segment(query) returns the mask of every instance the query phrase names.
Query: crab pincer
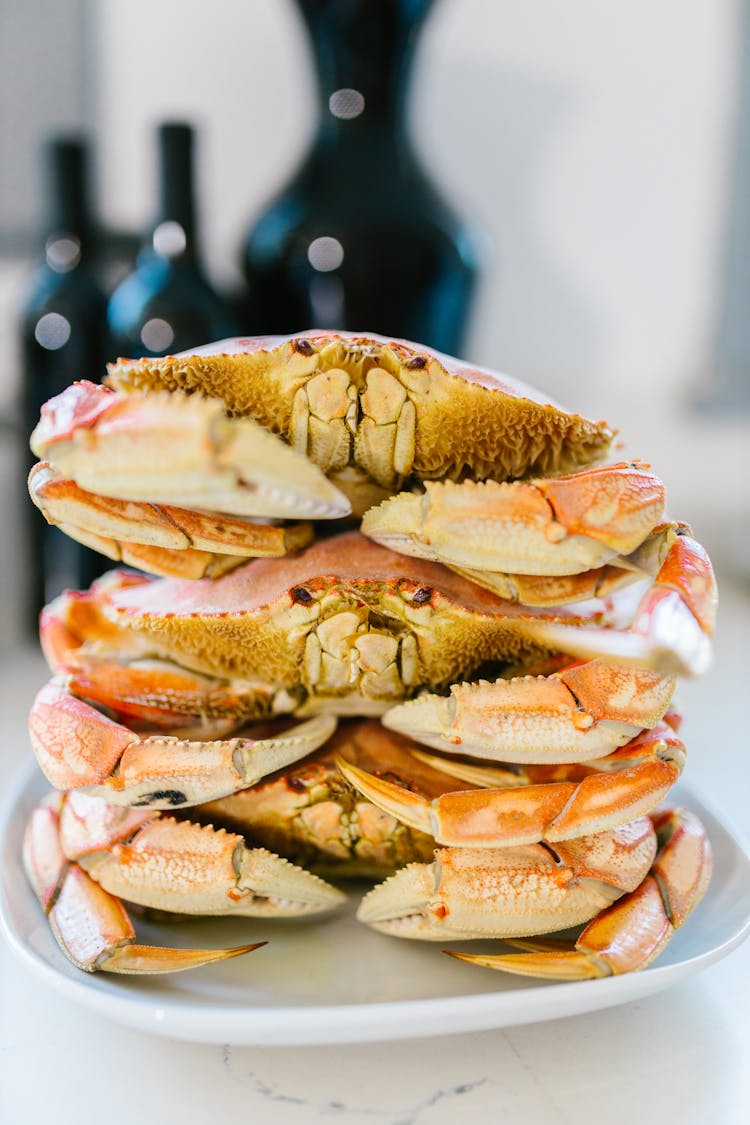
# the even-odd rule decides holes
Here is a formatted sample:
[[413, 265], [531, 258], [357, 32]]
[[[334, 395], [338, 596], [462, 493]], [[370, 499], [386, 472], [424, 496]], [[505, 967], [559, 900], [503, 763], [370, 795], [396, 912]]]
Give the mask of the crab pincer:
[[43, 406], [41, 419], [30, 439], [34, 454], [52, 463], [61, 478], [73, 480], [83, 491], [129, 501], [172, 505], [239, 516], [282, 518], [337, 518], [350, 512], [349, 503], [319, 470], [250, 418], [231, 418], [220, 400], [182, 394], [127, 395], [84, 380], [74, 384]]
[[712, 853], [705, 829], [696, 815], [684, 808], [670, 808], [651, 815], [658, 841], [658, 850], [648, 873], [637, 887], [600, 914], [584, 929], [575, 943], [550, 940], [510, 941], [526, 952], [501, 955], [468, 954], [453, 951], [450, 955], [473, 964], [515, 974], [562, 980], [579, 980], [605, 977], [646, 968], [662, 951], [704, 895], [712, 874]]
[[438, 844], [449, 846], [494, 847], [569, 839], [610, 829], [651, 811], [664, 798], [681, 773], [685, 758], [685, 746], [667, 723], [660, 723], [605, 759], [582, 766], [539, 767], [528, 777], [520, 770], [510, 786], [495, 787], [492, 767], [484, 769], [420, 753], [416, 756], [431, 767], [474, 782], [481, 778], [482, 789], [448, 791], [430, 800], [423, 795], [355, 766], [339, 754], [336, 763], [347, 781], [374, 804], [413, 829], [433, 836]]
[[[631, 556], [641, 571], [653, 575], [653, 583], [642, 596], [626, 628], [606, 628], [598, 631], [584, 627], [574, 635], [561, 633], [556, 623], [542, 623], [536, 635], [551, 645], [563, 645], [567, 651], [585, 658], [598, 657], [654, 670], [663, 674], [695, 676], [703, 674], [710, 668], [713, 657], [711, 638], [714, 629], [718, 600], [716, 581], [709, 557], [703, 546], [693, 538], [687, 525], [679, 523], [661, 525], [653, 537]], [[616, 613], [618, 595], [612, 598]]]
[[448, 696], [426, 693], [390, 708], [383, 717], [383, 724], [424, 744], [440, 750], [494, 760], [545, 764], [602, 758], [661, 720], [667, 711], [676, 687], [676, 679], [637, 668], [621, 667], [600, 659], [571, 665], [547, 676], [525, 676], [452, 685]]
[[385, 934], [419, 940], [466, 940], [539, 934], [585, 923], [625, 893], [635, 890], [647, 873], [656, 852], [656, 835], [650, 819], [643, 817], [608, 831], [551, 844], [541, 843], [495, 848], [451, 847], [438, 849], [431, 864], [410, 864], [368, 893], [360, 904], [357, 917]]
[[318, 877], [261, 848], [248, 848], [240, 835], [164, 816], [156, 810], [126, 809], [82, 793], [54, 794], [33, 810], [25, 834], [23, 856], [28, 877], [47, 915], [56, 938], [66, 955], [80, 968], [123, 973], [173, 972], [232, 957], [257, 948], [265, 942], [217, 950], [179, 950], [137, 945], [133, 928], [120, 899], [151, 908], [192, 915], [235, 915], [265, 918], [284, 918], [318, 913], [336, 908], [345, 899], [342, 893]]
[[64, 681], [53, 679], [38, 692], [29, 714], [29, 733], [38, 761], [48, 780], [59, 789], [86, 788], [89, 795], [103, 797], [115, 804], [161, 808], [198, 804], [252, 785], [259, 778], [305, 756], [328, 739], [336, 727], [336, 718], [320, 714], [290, 729], [257, 739], [250, 734], [222, 739], [200, 740], [175, 737], [161, 733], [140, 735], [108, 717], [92, 705], [72, 694]]
[[628, 628], [584, 628], [572, 634], [553, 623], [540, 623], [536, 636], [575, 655], [629, 662], [666, 674], [701, 674], [709, 665], [717, 596], [711, 561], [686, 524], [664, 521], [664, 486], [644, 462], [622, 462], [555, 477], [513, 482], [427, 482], [424, 494], [403, 493], [366, 512], [361, 530], [381, 544], [406, 554], [438, 561], [499, 595], [531, 605], [565, 604], [614, 593], [618, 587], [649, 577], [654, 586], [645, 593]]

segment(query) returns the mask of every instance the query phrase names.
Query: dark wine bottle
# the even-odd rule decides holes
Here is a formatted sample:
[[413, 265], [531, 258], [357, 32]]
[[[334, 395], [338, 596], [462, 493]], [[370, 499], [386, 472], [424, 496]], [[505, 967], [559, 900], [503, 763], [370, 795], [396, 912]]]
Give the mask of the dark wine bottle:
[[[45, 231], [44, 256], [36, 268], [21, 313], [23, 463], [29, 469], [34, 459], [28, 449], [28, 437], [38, 420], [42, 404], [77, 379], [86, 378], [97, 381], [102, 377], [107, 356], [105, 321], [106, 297], [98, 285], [92, 264], [93, 221], [89, 204], [85, 141], [79, 137], [53, 139], [45, 148], [44, 161], [48, 208]], [[66, 587], [84, 587], [112, 563], [48, 525], [30, 502], [23, 507], [26, 514], [26, 551], [29, 562], [26, 572], [25, 618], [34, 631], [40, 607]]]
[[125, 278], [110, 297], [107, 316], [115, 353], [122, 357], [157, 356], [175, 352], [234, 334], [237, 329], [236, 320], [228, 305], [211, 286], [202, 267], [198, 242], [193, 167], [193, 128], [187, 124], [163, 123], [158, 130], [160, 198], [157, 220], [137, 260], [135, 271]]
[[460, 353], [475, 281], [476, 255], [472, 233], [440, 198], [412, 150], [406, 127], [406, 101], [417, 35], [433, 0], [297, 0], [310, 34], [318, 78], [319, 126], [311, 149], [289, 185], [257, 220], [247, 237], [243, 265], [248, 285], [243, 330], [285, 334], [307, 327], [367, 330], [413, 339], [452, 353]]

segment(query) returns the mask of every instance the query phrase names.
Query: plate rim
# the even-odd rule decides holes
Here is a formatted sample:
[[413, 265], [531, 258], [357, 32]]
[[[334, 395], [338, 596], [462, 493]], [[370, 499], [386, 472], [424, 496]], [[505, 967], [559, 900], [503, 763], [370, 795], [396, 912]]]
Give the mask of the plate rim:
[[[224, 1006], [219, 1002], [205, 1006], [179, 997], [162, 1003], [143, 995], [108, 992], [94, 986], [96, 975], [80, 972], [80, 979], [67, 976], [31, 947], [15, 929], [6, 895], [7, 863], [11, 854], [18, 855], [18, 843], [9, 839], [10, 821], [40, 774], [35, 761], [23, 766], [0, 809], [0, 876], [0, 929], [10, 949], [35, 975], [78, 1004], [124, 1026], [185, 1041], [263, 1046], [297, 1046], [423, 1038], [547, 1021], [611, 1007], [654, 994], [728, 956], [750, 935], [750, 909], [740, 926], [722, 943], [672, 964], [648, 966], [644, 971], [588, 981], [533, 983], [521, 991], [496, 989], [470, 994], [337, 1004]], [[681, 790], [722, 827], [750, 872], [750, 848], [730, 820], [681, 783]]]

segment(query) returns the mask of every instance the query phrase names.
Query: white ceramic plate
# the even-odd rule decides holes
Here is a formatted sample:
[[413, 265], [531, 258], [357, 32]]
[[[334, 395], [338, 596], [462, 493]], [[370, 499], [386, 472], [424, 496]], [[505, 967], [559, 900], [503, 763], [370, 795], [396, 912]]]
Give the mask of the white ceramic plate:
[[[183, 1040], [254, 1045], [328, 1044], [438, 1035], [531, 1023], [609, 1007], [655, 993], [704, 968], [732, 951], [750, 931], [750, 859], [727, 827], [683, 787], [678, 787], [674, 798], [690, 805], [706, 823], [714, 850], [715, 872], [704, 901], [654, 965], [642, 972], [594, 981], [548, 984], [473, 967], [441, 955], [441, 945], [387, 938], [354, 921], [354, 911], [362, 890], [351, 895], [348, 910], [320, 921], [261, 923], [253, 919], [219, 919], [139, 926], [139, 939], [156, 944], [218, 946], [268, 939], [269, 945], [245, 957], [191, 971], [160, 977], [120, 977], [103, 973], [86, 974], [74, 968], [61, 953], [23, 873], [19, 848], [27, 814], [47, 786], [34, 768], [8, 802], [0, 829], [0, 919], [6, 938], [21, 960], [52, 986], [79, 1003], [127, 1026]], [[498, 941], [472, 944], [472, 949], [499, 949]]]

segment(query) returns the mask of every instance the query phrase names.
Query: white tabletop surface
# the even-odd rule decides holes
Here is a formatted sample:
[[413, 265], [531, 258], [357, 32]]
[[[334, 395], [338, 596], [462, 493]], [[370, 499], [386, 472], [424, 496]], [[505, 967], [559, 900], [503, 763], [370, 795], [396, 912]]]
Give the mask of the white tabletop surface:
[[[60, 1125], [129, 1124], [141, 1118], [192, 1125], [234, 1120], [293, 1125], [313, 1121], [340, 1121], [350, 1125], [437, 1125], [464, 1116], [472, 1121], [529, 1125], [596, 1121], [611, 1125], [658, 1122], [743, 1125], [750, 1119], [750, 946], [749, 941], [730, 957], [665, 993], [610, 1010], [548, 1023], [459, 1036], [368, 1045], [304, 1048], [256, 1048], [186, 1044], [132, 1032], [80, 1008], [42, 985], [0, 943], [0, 1123], [16, 1125], [52, 1120]], [[692, 786], [740, 828], [747, 829], [750, 788], [746, 702], [750, 687], [750, 661], [745, 647], [750, 630], [750, 601], [724, 582], [716, 668], [706, 679], [681, 686], [680, 700], [687, 717], [684, 732], [690, 751], [686, 775]], [[41, 658], [29, 649], [5, 658], [0, 683], [0, 780], [6, 786], [30, 755], [24, 731], [26, 707], [45, 674]]]

